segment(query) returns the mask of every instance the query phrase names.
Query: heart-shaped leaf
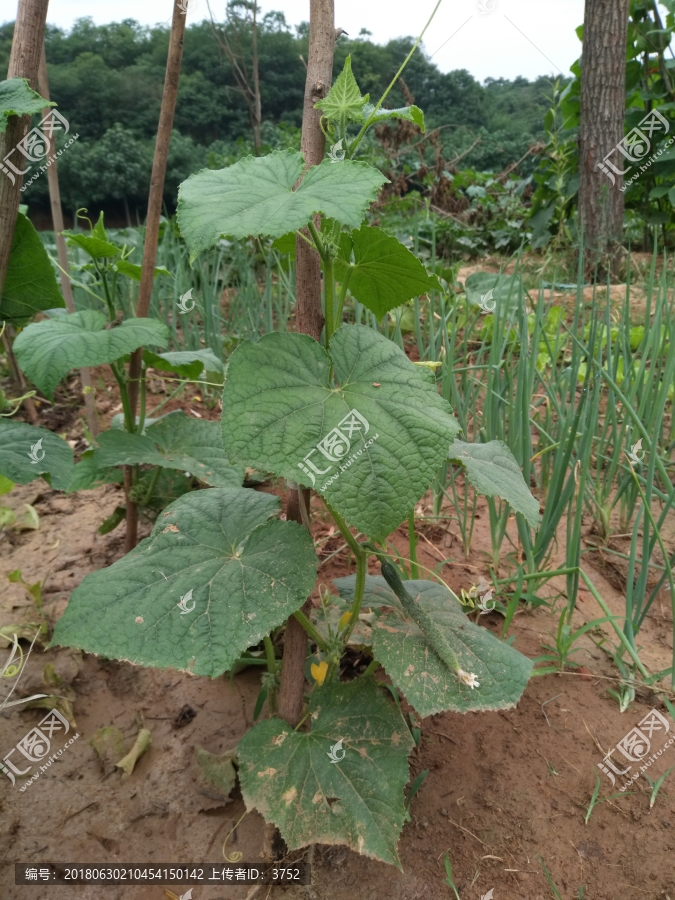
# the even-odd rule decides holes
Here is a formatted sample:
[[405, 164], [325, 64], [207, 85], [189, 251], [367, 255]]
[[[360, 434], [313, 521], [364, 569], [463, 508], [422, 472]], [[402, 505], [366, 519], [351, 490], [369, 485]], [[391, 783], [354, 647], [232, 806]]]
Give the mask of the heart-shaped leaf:
[[480, 493], [489, 496], [496, 495], [505, 499], [515, 511], [523, 514], [531, 526], [536, 529], [540, 522], [539, 503], [532, 494], [527, 486], [518, 463], [508, 447], [503, 441], [495, 440], [484, 444], [476, 443], [466, 443], [456, 439], [448, 450], [448, 458], [461, 464], [465, 467], [470, 482]]
[[22, 369], [31, 380], [48, 398], [52, 399], [54, 389], [65, 374], [73, 368], [95, 366], [115, 361], [145, 344], [163, 347], [168, 343], [168, 328], [163, 322], [149, 318], [134, 318], [125, 320], [118, 326], [107, 328], [107, 319], [102, 313], [95, 310], [85, 310], [29, 324], [14, 340], [14, 350]]
[[32, 318], [36, 312], [48, 309], [66, 307], [57, 284], [54, 270], [44, 246], [35, 228], [25, 215], [19, 214], [16, 223], [8, 267], [0, 304], [0, 319], [20, 324]]
[[[456, 655], [461, 669], [476, 676], [479, 687], [472, 688], [465, 684], [445, 665], [431, 648], [418, 626], [404, 616], [399, 602], [383, 578], [369, 576], [362, 605], [376, 607], [385, 606], [387, 594], [392, 611], [383, 613], [372, 623], [373, 653], [409, 702], [422, 717], [446, 710], [462, 712], [512, 708], [518, 701], [526, 686], [533, 667], [532, 662], [509, 645], [501, 641], [488, 630], [471, 622], [453, 593], [443, 586], [429, 581], [413, 580], [404, 582], [408, 591], [428, 614]], [[344, 598], [349, 599], [349, 587]]]
[[25, 484], [46, 473], [49, 483], [54, 489], [67, 490], [73, 475], [73, 453], [69, 445], [64, 440], [48, 430], [16, 421], [0, 418], [0, 474], [19, 484]]
[[407, 757], [413, 745], [411, 734], [398, 711], [371, 679], [358, 679], [347, 684], [331, 683], [316, 689], [310, 697], [311, 732], [298, 732], [277, 718], [258, 723], [246, 734], [237, 747], [241, 788], [248, 809], [255, 807], [267, 820], [276, 824], [290, 850], [312, 843], [344, 844], [364, 855], [400, 866], [396, 845], [405, 817], [403, 790], [408, 779]]
[[46, 100], [30, 87], [28, 80], [24, 78], [14, 78], [0, 81], [0, 134], [6, 131], [8, 116], [13, 115], [21, 116], [40, 113], [45, 107], [56, 106], [55, 102]]
[[379, 189], [387, 180], [377, 169], [361, 162], [345, 161], [338, 166], [328, 160], [308, 170], [297, 190], [292, 189], [305, 169], [304, 158], [296, 150], [274, 151], [265, 157], [246, 157], [233, 165], [219, 170], [206, 169], [192, 175], [180, 186], [177, 216], [180, 230], [190, 249], [191, 259], [215, 244], [221, 234], [242, 237], [265, 235], [277, 238], [306, 225], [314, 213], [321, 213], [351, 227], [358, 227], [370, 203], [376, 199]]
[[52, 644], [77, 647], [103, 656], [161, 668], [169, 667], [215, 677], [230, 669], [244, 650], [254, 645], [301, 607], [314, 585], [317, 563], [312, 540], [307, 531], [296, 523], [270, 518], [280, 505], [276, 497], [245, 489], [214, 488], [185, 494], [160, 515], [150, 536], [126, 556], [108, 568], [89, 574], [72, 594], [66, 612], [56, 625]]
[[447, 403], [397, 346], [369, 327], [354, 325], [340, 327], [331, 340], [331, 354], [337, 386], [330, 381], [331, 359], [322, 346], [308, 336], [294, 333], [270, 333], [256, 343], [244, 342], [231, 354], [223, 397], [223, 445], [230, 458], [317, 489], [351, 524], [378, 542], [396, 528], [427, 489], [447, 454], [447, 447], [460, 429]]
[[397, 239], [387, 234], [382, 229], [364, 224], [360, 229], [352, 231], [351, 236], [354, 258], [354, 264], [339, 257], [335, 261], [335, 277], [342, 282], [348, 279], [348, 287], [353, 296], [380, 319], [391, 309], [431, 290], [443, 290], [436, 276], [429, 276], [421, 261]]
[[99, 435], [100, 448], [94, 455], [97, 466], [102, 469], [117, 465], [147, 464], [187, 471], [214, 487], [241, 487], [245, 473], [243, 465], [234, 466], [230, 464], [223, 449], [221, 428], [218, 422], [193, 419], [181, 411], [175, 411], [148, 427], [143, 435], [112, 429]]

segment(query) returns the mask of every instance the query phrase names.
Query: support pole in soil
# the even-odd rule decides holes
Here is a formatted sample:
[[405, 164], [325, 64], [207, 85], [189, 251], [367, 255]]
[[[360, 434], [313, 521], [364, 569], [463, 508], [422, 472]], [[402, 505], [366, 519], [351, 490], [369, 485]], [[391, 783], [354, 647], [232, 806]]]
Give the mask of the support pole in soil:
[[[325, 154], [325, 138], [320, 126], [321, 111], [314, 108], [316, 103], [324, 97], [331, 87], [335, 38], [334, 11], [334, 0], [310, 0], [310, 26], [307, 74], [304, 101], [301, 148], [307, 167], [320, 164]], [[307, 646], [307, 633], [292, 615], [286, 624], [278, 703], [279, 715], [295, 728], [302, 714]], [[321, 304], [321, 273], [319, 256], [301, 237], [296, 238], [296, 330], [320, 340], [324, 320]], [[301, 502], [308, 511], [310, 491], [305, 489], [296, 490], [288, 488], [287, 519], [303, 523]], [[302, 609], [308, 612], [309, 600]]]
[[[164, 187], [168, 155], [177, 97], [186, 22], [187, 17], [178, 0], [174, 0], [173, 16], [164, 86], [149, 194], [141, 278], [136, 315], [144, 318], [148, 316], [152, 291]], [[137, 544], [138, 516], [138, 506], [128, 498], [132, 483], [132, 468], [127, 466], [124, 470], [126, 503], [126, 552], [132, 550]], [[142, 371], [142, 347], [131, 355], [129, 367], [129, 397], [133, 423], [135, 421], [139, 390], [139, 381]]]
[[[48, 0], [19, 0], [7, 74], [7, 79], [26, 78], [33, 89], [37, 89], [39, 65], [44, 39]], [[12, 173], [12, 178], [3, 173], [0, 177], [0, 298], [3, 291], [20, 202], [23, 174]], [[27, 135], [31, 122], [30, 115], [20, 117], [9, 115], [5, 133], [0, 135], [0, 160], [4, 158]], [[32, 421], [37, 421], [37, 412], [31, 399], [23, 402]], [[9, 334], [5, 332], [4, 338], [11, 366], [13, 357], [9, 343]], [[17, 152], [13, 158], [15, 167], [19, 168], [23, 157]], [[19, 387], [23, 380], [19, 372]]]
[[[60, 270], [60, 279], [62, 291], [68, 312], [75, 312], [75, 306], [69, 274], [69, 264], [65, 239], [62, 234], [64, 227], [56, 159], [54, 159], [47, 170], [48, 181], [52, 218]], [[83, 389], [87, 422], [91, 436], [95, 439], [99, 431], [94, 394], [92, 390], [91, 373], [89, 368], [80, 368], [80, 376]], [[43, 43], [38, 76], [39, 92], [45, 100], [50, 100], [49, 85], [45, 51]], [[56, 149], [56, 141], [45, 132], [45, 140], [47, 144], [47, 160], [51, 157]], [[44, 108], [43, 116], [48, 114], [50, 108]]]

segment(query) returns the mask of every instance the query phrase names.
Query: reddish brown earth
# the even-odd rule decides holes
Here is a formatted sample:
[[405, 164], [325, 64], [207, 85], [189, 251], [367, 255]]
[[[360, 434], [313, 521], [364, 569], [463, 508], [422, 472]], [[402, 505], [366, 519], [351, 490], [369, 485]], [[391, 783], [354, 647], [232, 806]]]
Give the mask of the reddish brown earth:
[[[517, 708], [505, 712], [465, 715], [446, 713], [423, 720], [421, 745], [410, 757], [411, 779], [427, 768], [430, 772], [414, 801], [399, 844], [403, 872], [340, 847], [315, 847], [312, 887], [260, 889], [256, 898], [308, 897], [317, 900], [452, 900], [455, 895], [445, 882], [444, 857], [448, 852], [460, 900], [478, 900], [493, 888], [493, 900], [548, 900], [555, 896], [547, 883], [540, 857], [548, 869], [562, 899], [596, 900], [675, 899], [675, 773], [666, 780], [651, 811], [649, 784], [641, 777], [630, 795], [600, 802], [583, 824], [595, 783], [594, 765], [653, 708], [666, 715], [659, 693], [644, 688], [623, 715], [605, 689], [616, 684], [617, 671], [591, 640], [584, 637], [575, 656], [587, 671], [533, 678]], [[229, 801], [202, 787], [195, 759], [195, 747], [219, 753], [234, 747], [252, 722], [260, 675], [250, 668], [231, 680], [201, 678], [175, 672], [143, 669], [58, 648], [32, 652], [20, 690], [22, 695], [43, 691], [42, 672], [50, 662], [63, 680], [56, 692], [72, 701], [79, 738], [51, 768], [22, 793], [0, 774], [1, 897], [12, 900], [70, 897], [151, 900], [173, 896], [161, 885], [130, 887], [51, 887], [48, 891], [14, 885], [13, 862], [220, 862], [224, 838], [246, 810], [237, 788]], [[22, 586], [5, 580], [18, 567], [28, 583], [45, 580], [45, 612], [52, 625], [63, 612], [70, 593], [90, 571], [109, 565], [123, 554], [123, 525], [103, 538], [95, 530], [123, 499], [117, 485], [65, 497], [39, 481], [15, 489], [4, 500], [14, 506], [32, 502], [41, 517], [38, 531], [0, 533], [1, 625], [33, 621], [34, 613]], [[465, 561], [454, 522], [445, 529], [420, 520], [419, 562], [431, 569], [446, 558], [440, 573], [454, 590], [467, 589], [486, 571], [489, 534], [486, 509], [480, 502], [470, 559]], [[118, 770], [105, 773], [89, 741], [98, 728], [112, 725], [124, 732], [126, 753], [143, 724], [152, 731], [152, 745], [125, 781]], [[646, 621], [640, 639], [642, 659], [652, 672], [670, 665], [672, 620], [666, 593]], [[531, 657], [540, 655], [558, 621], [544, 606], [518, 612], [511, 629], [517, 649]], [[263, 843], [263, 821], [254, 811], [243, 818], [224, 852], [241, 852], [245, 861], [259, 862]], [[44, 710], [13, 709], [0, 713], [0, 749], [2, 756], [45, 715]], [[47, 408], [42, 422], [77, 442], [81, 435], [77, 406], [64, 391], [57, 408]], [[600, 571], [601, 560], [586, 558], [586, 569], [613, 613], [621, 615], [623, 599], [617, 571]], [[247, 897], [249, 887], [193, 887], [193, 900]], [[321, 565], [318, 584], [349, 572], [345, 550]], [[580, 592], [575, 625], [603, 616], [590, 592]], [[192, 388], [171, 405], [213, 417]], [[675, 763], [675, 744], [651, 768], [654, 779]], [[343, 545], [335, 533], [319, 546], [322, 560]], [[314, 538], [328, 537], [330, 528], [316, 505]], [[483, 616], [480, 624], [500, 632], [501, 616]], [[186, 724], [176, 718], [186, 704], [197, 714]], [[99, 400], [107, 420], [115, 410], [115, 400]], [[402, 529], [393, 539], [405, 555], [408, 536]], [[614, 793], [603, 775], [600, 798]], [[550, 587], [550, 598], [566, 589], [562, 581]], [[175, 897], [188, 888], [173, 886]], [[270, 482], [260, 489], [279, 491]]]

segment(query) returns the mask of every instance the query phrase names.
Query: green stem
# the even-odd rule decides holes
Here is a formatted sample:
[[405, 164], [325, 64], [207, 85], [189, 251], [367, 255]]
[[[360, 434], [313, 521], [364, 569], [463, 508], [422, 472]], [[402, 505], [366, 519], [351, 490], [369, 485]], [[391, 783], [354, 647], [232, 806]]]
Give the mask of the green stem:
[[328, 648], [326, 643], [322, 635], [314, 625], [302, 611], [303, 610], [299, 610], [294, 613], [296, 620], [300, 623], [307, 633], [312, 641], [314, 641], [322, 652], [327, 652]]
[[366, 132], [375, 119], [375, 115], [382, 105], [393, 88], [422, 40], [425, 33], [432, 21], [442, 1], [438, 0], [430, 17], [420, 35], [399, 69], [377, 104], [372, 111], [369, 117], [362, 127], [354, 141], [346, 153], [346, 158], [351, 159], [355, 151]]
[[325, 319], [325, 333], [326, 351], [330, 346], [330, 341], [335, 330], [336, 326], [335, 311], [334, 307], [335, 299], [334, 270], [334, 260], [327, 256], [324, 260], [324, 297]]
[[347, 273], [341, 287], [340, 293], [338, 298], [337, 309], [335, 315], [335, 323], [338, 328], [342, 322], [343, 311], [348, 287], [353, 269], [351, 266], [347, 269]]
[[416, 549], [417, 540], [415, 530], [415, 511], [414, 508], [410, 512], [408, 521], [409, 539], [409, 549], [411, 561], [410, 571], [412, 579], [418, 579], [419, 573], [417, 564]]
[[312, 220], [310, 220], [307, 226], [315, 244], [315, 248], [323, 260], [325, 260], [326, 254], [325, 248], [322, 240]]
[[356, 559], [364, 553], [364, 549], [360, 546], [352, 535], [346, 523], [339, 514], [332, 507], [325, 498], [322, 498], [325, 506], [336, 524], [346, 542], [354, 554]]
[[271, 674], [276, 674], [278, 666], [272, 641], [268, 635], [265, 635], [263, 639], [266, 655], [268, 672]]
[[124, 414], [125, 425], [127, 432], [132, 433], [135, 431], [134, 423], [125, 378], [118, 368], [116, 363], [110, 363], [110, 367], [117, 382], [120, 392], [120, 398], [122, 403]]
[[354, 598], [350, 618], [347, 624], [346, 628], [341, 637], [342, 643], [345, 647], [358, 620], [362, 604], [365, 587], [365, 580], [367, 572], [367, 568], [368, 554], [361, 550], [356, 559], [357, 563], [357, 568]]
[[366, 669], [361, 677], [367, 677], [374, 673], [380, 665], [379, 660], [373, 659]]
[[663, 556], [664, 562], [669, 579], [671, 604], [673, 615], [673, 650], [671, 676], [671, 688], [675, 688], [675, 586], [672, 569], [669, 560], [669, 555], [663, 543], [659, 529], [653, 517], [651, 510], [641, 487], [635, 471], [633, 469], [632, 474], [640, 494], [645, 512], [650, 521]]
[[152, 475], [150, 483], [147, 491], [141, 503], [141, 506], [147, 507], [157, 483], [161, 470], [162, 466], [156, 466], [156, 467]]
[[145, 425], [146, 409], [146, 374], [144, 364], [141, 362], [140, 389], [140, 407], [138, 429], [138, 433], [142, 434]]

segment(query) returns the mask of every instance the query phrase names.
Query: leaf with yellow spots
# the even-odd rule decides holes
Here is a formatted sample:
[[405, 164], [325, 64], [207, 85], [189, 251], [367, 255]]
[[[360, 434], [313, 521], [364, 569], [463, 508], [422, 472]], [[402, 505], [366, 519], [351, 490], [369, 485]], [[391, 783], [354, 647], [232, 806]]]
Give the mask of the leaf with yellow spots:
[[[290, 851], [312, 843], [343, 844], [365, 855], [400, 867], [397, 842], [405, 817], [404, 788], [408, 779], [408, 756], [413, 746], [412, 737], [400, 713], [372, 678], [345, 683], [329, 683], [315, 690], [310, 697], [311, 731], [294, 731], [284, 722], [276, 718], [258, 722], [237, 746], [240, 784], [247, 809], [255, 808], [278, 827]], [[342, 749], [336, 753], [331, 751], [338, 743]]]

